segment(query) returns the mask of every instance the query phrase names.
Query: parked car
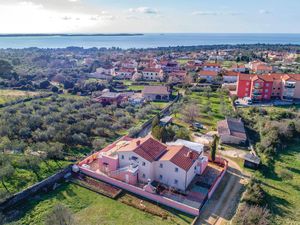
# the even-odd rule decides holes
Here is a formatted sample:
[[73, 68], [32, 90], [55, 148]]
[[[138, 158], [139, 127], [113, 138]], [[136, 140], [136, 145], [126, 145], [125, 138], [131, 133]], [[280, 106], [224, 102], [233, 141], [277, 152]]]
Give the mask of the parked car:
[[242, 103], [238, 100], [235, 100], [234, 104], [235, 102], [235, 105], [240, 105]]
[[247, 97], [246, 98], [245, 96], [244, 101], [247, 103], [245, 104], [252, 105], [252, 103], [253, 103], [251, 98]]
[[204, 128], [202, 124], [197, 122], [195, 122], [191, 125], [196, 129], [203, 129]]

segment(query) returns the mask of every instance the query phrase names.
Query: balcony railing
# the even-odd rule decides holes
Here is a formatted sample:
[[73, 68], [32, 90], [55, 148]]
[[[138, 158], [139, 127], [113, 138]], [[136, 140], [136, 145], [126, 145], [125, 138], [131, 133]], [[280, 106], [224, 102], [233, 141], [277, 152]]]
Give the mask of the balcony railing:
[[286, 84], [284, 87], [288, 89], [294, 89], [295, 87], [295, 85], [293, 84]]
[[255, 96], [261, 96], [262, 94], [262, 92], [253, 92], [252, 94]]

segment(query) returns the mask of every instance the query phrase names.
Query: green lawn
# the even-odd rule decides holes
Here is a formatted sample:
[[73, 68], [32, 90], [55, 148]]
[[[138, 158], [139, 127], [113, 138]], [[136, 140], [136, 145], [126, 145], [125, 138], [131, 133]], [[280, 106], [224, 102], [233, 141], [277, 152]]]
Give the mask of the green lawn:
[[[103, 196], [73, 184], [69, 184], [65, 183], [57, 189], [47, 194], [43, 194], [30, 200], [30, 201], [16, 209], [20, 212], [19, 217], [18, 224], [33, 224], [37, 225], [42, 224], [47, 213], [55, 204], [60, 203], [65, 205], [70, 208], [74, 215], [76, 222], [80, 225], [87, 225], [110, 224], [114, 225], [125, 224], [135, 225], [144, 224], [157, 224], [155, 225], [164, 224], [189, 224], [192, 222], [193, 218], [182, 213], [165, 211], [167, 210], [161, 208], [159, 209], [168, 214], [167, 219], [164, 220], [161, 218], [122, 203], [121, 200], [125, 198], [135, 200], [135, 197], [128, 194], [122, 196], [117, 201]], [[152, 204], [154, 208], [158, 206]], [[152, 203], [144, 203], [148, 205]]]
[[168, 102], [151, 102], [150, 104], [156, 107], [156, 108], [161, 110], [168, 106], [170, 103]]
[[[221, 107], [221, 101], [224, 101], [225, 105], [226, 108], [231, 111], [233, 110], [230, 101], [227, 96], [224, 96], [223, 100], [221, 100], [220, 93], [212, 92], [210, 98], [208, 98], [201, 93], [199, 92], [193, 92], [192, 94], [188, 95], [189, 99], [193, 101], [199, 105], [200, 111], [200, 115], [197, 119], [197, 122], [199, 122], [206, 126], [209, 130], [215, 130], [218, 121], [225, 119], [225, 115]], [[183, 115], [179, 113], [175, 119], [176, 123], [182, 126], [188, 127], [190, 125], [183, 121]], [[209, 105], [210, 105], [211, 109], [211, 112], [205, 112], [201, 111], [202, 107]]]
[[[274, 166], [273, 168], [267, 167], [261, 169], [261, 172], [257, 171], [256, 177], [263, 183], [262, 188], [266, 191], [267, 195], [267, 203], [272, 213], [274, 221], [277, 225], [284, 224], [300, 224], [300, 139], [293, 144], [288, 147], [276, 157]], [[282, 171], [286, 171], [293, 176], [291, 178], [286, 178], [282, 176]]]

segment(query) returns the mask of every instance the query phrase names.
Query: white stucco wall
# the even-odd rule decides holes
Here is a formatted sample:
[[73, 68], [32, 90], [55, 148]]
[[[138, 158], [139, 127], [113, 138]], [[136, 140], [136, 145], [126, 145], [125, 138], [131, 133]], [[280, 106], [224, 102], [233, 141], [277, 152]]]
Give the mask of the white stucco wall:
[[[182, 169], [177, 166], [171, 162], [169, 161], [159, 161], [154, 163], [154, 174], [155, 180], [159, 182], [175, 188], [177, 188], [175, 189], [185, 190], [185, 184], [186, 172]], [[163, 168], [160, 168], [160, 164], [163, 164]], [[175, 172], [175, 168], [178, 168], [178, 172]], [[176, 185], [175, 182], [175, 178], [178, 182]], [[160, 175], [164, 176], [162, 177], [164, 178], [160, 179]]]
[[[137, 159], [135, 163], [137, 164], [139, 168], [138, 175], [138, 180], [142, 182], [147, 182], [148, 179], [154, 180], [153, 166], [152, 163], [144, 159], [135, 153], [133, 152], [119, 152], [118, 154], [119, 158], [119, 162], [120, 168], [125, 167], [129, 165], [135, 161], [129, 160], [132, 156], [137, 157]], [[122, 159], [122, 154], [124, 157], [124, 159]], [[146, 176], [144, 177], [143, 178], [143, 173]], [[144, 165], [142, 164], [145, 163]]]

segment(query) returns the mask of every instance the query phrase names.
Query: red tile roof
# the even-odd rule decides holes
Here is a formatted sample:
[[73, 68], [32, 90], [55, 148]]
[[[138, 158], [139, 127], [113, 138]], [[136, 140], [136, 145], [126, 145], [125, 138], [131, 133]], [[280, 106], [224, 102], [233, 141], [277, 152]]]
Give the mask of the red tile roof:
[[123, 146], [118, 149], [118, 152], [125, 152], [132, 151], [151, 163], [152, 162], [157, 160], [167, 151], [166, 149], [166, 145], [163, 144], [157, 140], [150, 136], [146, 136], [148, 137], [142, 138], [134, 139], [128, 143], [129, 144]]
[[214, 63], [206, 62], [202, 65], [208, 67], [221, 67], [221, 65], [217, 63]]
[[199, 75], [202, 76], [217, 76], [218, 74], [218, 72], [214, 71], [213, 71], [204, 70], [200, 71]]
[[230, 71], [226, 71], [223, 76], [237, 76], [240, 74], [238, 72]]
[[249, 81], [259, 79], [270, 82], [272, 81], [276, 81], [292, 79], [299, 80], [300, 82], [300, 74], [265, 74], [261, 75], [249, 74], [241, 74], [243, 73], [239, 74], [239, 80], [244, 80]]
[[188, 171], [200, 155], [200, 154], [195, 151], [192, 150], [187, 147], [183, 146], [168, 146], [167, 149], [168, 151], [159, 159], [162, 161], [171, 161], [172, 163], [186, 171]]
[[157, 94], [168, 95], [170, 94], [168, 88], [169, 87], [163, 86], [145, 86], [142, 92], [144, 94]]

